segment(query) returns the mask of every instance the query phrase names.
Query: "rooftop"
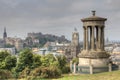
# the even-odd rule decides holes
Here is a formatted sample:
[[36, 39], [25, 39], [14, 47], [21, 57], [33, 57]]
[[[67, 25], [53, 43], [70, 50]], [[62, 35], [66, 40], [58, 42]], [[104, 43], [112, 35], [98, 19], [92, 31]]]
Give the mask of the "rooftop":
[[92, 16], [85, 18], [84, 18], [80, 20], [84, 22], [85, 21], [106, 21], [107, 19], [108, 18], [104, 18], [96, 16], [95, 12], [97, 11], [92, 11]]

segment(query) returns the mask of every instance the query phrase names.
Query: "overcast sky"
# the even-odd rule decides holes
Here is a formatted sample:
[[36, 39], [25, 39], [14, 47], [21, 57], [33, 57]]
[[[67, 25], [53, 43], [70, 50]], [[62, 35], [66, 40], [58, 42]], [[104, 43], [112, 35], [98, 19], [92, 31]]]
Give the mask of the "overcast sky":
[[11, 37], [15, 37], [15, 36], [19, 37], [24, 38], [26, 37], [28, 32], [41, 32], [46, 34], [47, 33], [58, 35], [65, 35], [66, 37], [67, 38], [71, 40], [71, 35], [74, 30], [75, 26], [76, 27], [80, 35], [80, 40], [83, 40], [83, 30], [82, 25], [83, 25], [80, 19], [91, 16], [91, 10], [96, 10], [96, 15], [102, 17], [104, 17], [108, 19], [106, 22], [105, 35], [107, 37], [111, 40], [120, 40], [120, 0], [0, 0], [0, 36], [2, 39], [3, 31], [4, 27], [6, 27], [8, 36]]

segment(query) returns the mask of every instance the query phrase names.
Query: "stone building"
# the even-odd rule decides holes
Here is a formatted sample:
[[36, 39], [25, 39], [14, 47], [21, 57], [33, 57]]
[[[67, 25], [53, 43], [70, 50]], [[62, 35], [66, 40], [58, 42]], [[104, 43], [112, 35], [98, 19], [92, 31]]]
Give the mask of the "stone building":
[[17, 50], [17, 51], [21, 51], [19, 50], [23, 49], [23, 43], [24, 43], [22, 39], [20, 38], [13, 38], [9, 37], [7, 38], [6, 39], [6, 44], [9, 44], [14, 46]]
[[72, 34], [72, 41], [68, 43], [69, 42], [61, 42], [63, 43], [55, 42], [48, 42], [43, 46], [49, 48], [49, 46], [52, 50], [53, 52], [53, 50], [66, 56], [67, 59], [70, 60], [74, 58], [77, 58], [79, 53], [80, 53], [80, 49], [79, 38], [79, 34], [76, 28], [75, 28], [74, 32]]

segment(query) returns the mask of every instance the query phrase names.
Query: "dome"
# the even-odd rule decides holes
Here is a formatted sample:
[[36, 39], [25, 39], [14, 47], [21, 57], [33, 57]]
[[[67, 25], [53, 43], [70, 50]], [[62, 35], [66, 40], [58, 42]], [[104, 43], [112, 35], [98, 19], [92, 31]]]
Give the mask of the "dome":
[[84, 22], [85, 21], [106, 21], [108, 19], [96, 16], [91, 16], [91, 17], [80, 19]]
[[106, 18], [99, 17], [95, 15], [95, 11], [92, 11], [92, 13], [93, 15], [87, 18], [84, 18], [80, 20], [84, 22], [85, 21], [106, 21], [108, 19]]
[[120, 53], [120, 47], [117, 47], [113, 49], [113, 53]]

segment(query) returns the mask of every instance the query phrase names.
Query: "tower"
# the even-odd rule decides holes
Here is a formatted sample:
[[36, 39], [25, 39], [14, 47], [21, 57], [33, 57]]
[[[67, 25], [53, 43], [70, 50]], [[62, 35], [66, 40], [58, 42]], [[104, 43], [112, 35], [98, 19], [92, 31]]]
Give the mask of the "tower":
[[79, 33], [78, 33], [76, 28], [75, 28], [73, 33], [72, 34], [72, 44], [74, 44], [76, 46], [80, 45], [79, 44]]
[[4, 27], [3, 39], [6, 40], [4, 39], [8, 37], [7, 36], [6, 27]]
[[[104, 35], [105, 21], [107, 20], [106, 18], [98, 17], [95, 15], [95, 11], [92, 11], [92, 16], [90, 17], [81, 19], [81, 20], [83, 23], [84, 37], [83, 50], [79, 55], [79, 66], [82, 67], [81, 70], [81, 72], [90, 72], [90, 66], [97, 68], [92, 70], [94, 71], [92, 72], [96, 72], [94, 73], [99, 72], [108, 71], [109, 55], [104, 49]], [[86, 68], [87, 67], [89, 68]]]
[[76, 28], [75, 28], [73, 33], [72, 34], [72, 39], [71, 48], [71, 52], [72, 58], [76, 58], [78, 54], [80, 51], [79, 38], [79, 33], [78, 33]]

